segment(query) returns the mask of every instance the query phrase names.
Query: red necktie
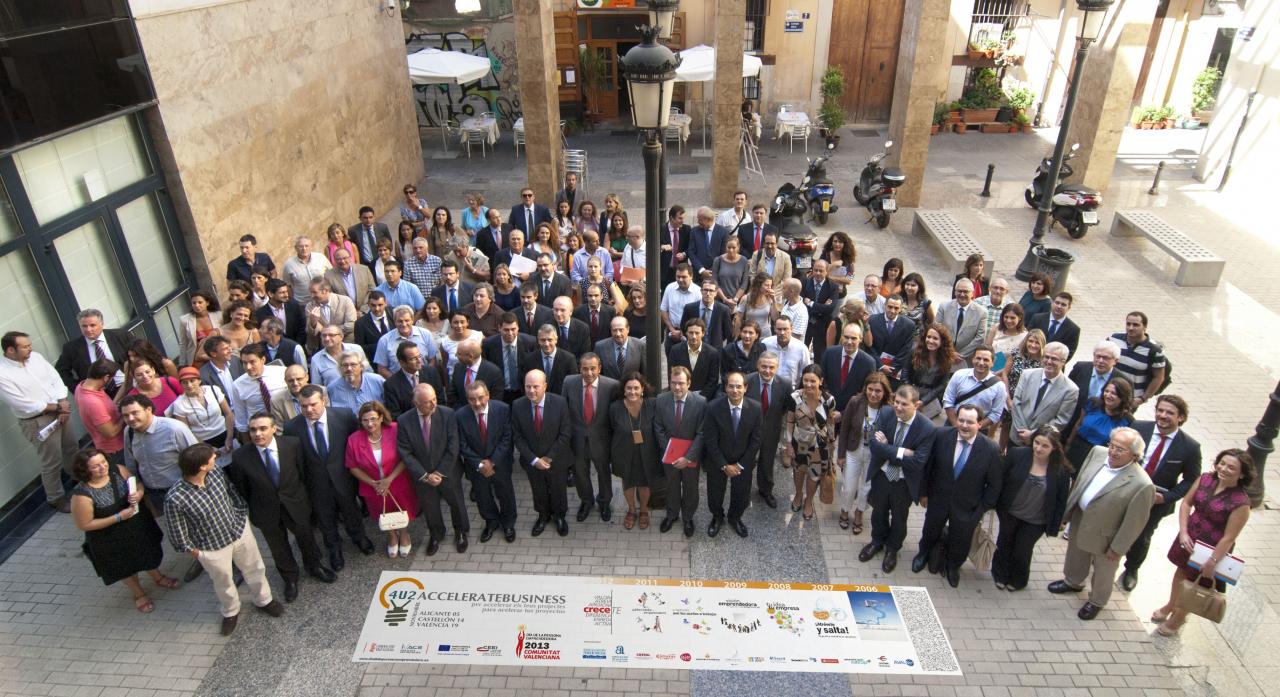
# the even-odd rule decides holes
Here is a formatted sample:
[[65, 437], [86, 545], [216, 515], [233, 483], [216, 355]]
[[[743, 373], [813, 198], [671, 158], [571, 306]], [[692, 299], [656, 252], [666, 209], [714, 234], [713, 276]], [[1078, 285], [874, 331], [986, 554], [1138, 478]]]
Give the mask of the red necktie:
[[762, 383], [761, 397], [762, 409], [762, 413], [767, 413], [769, 406], [769, 394], [770, 388], [768, 383]]
[[477, 415], [478, 417], [478, 422], [480, 439], [482, 444], [487, 444], [487, 426], [485, 418], [485, 414], [481, 413]]
[[270, 392], [265, 383], [264, 378], [260, 377], [257, 380], [264, 409], [269, 409], [271, 404], [271, 397]]
[[469, 386], [473, 382], [474, 376], [474, 368], [468, 368], [467, 373], [465, 380], [465, 385]]
[[1166, 437], [1161, 434], [1157, 433], [1155, 437], [1159, 439], [1158, 443], [1149, 460], [1145, 468], [1146, 473], [1150, 476], [1153, 476], [1162, 456], [1166, 440]]
[[758, 250], [761, 246], [761, 240], [762, 230], [761, 226], [757, 225], [755, 229], [755, 233], [754, 244], [753, 249]]
[[534, 405], [534, 423], [535, 431], [540, 434], [542, 429], [543, 420], [542, 419], [542, 409], [541, 405]]
[[599, 329], [599, 325], [598, 320], [599, 318], [597, 310], [592, 310], [591, 317], [591, 327], [592, 335], [594, 336], [598, 335]]
[[851, 361], [851, 357], [846, 353], [843, 360], [841, 372], [841, 387], [843, 388], [847, 380]]
[[527, 312], [527, 325], [530, 331], [536, 331], [536, 327], [534, 327], [534, 312]]
[[429, 446], [430, 444], [430, 434], [431, 428], [430, 421], [430, 417], [422, 417], [422, 433], [424, 442]]
[[584, 386], [584, 418], [587, 424], [589, 424], [593, 421], [595, 409], [592, 386]]

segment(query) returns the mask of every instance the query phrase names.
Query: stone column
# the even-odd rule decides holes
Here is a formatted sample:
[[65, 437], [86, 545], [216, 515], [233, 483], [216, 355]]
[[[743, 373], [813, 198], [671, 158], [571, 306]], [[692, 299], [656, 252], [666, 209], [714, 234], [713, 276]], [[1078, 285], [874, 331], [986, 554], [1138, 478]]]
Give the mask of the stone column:
[[891, 159], [908, 176], [905, 184], [896, 191], [900, 206], [919, 207], [926, 169], [934, 105], [945, 98], [950, 60], [946, 38], [951, 5], [950, 0], [906, 0], [890, 120], [889, 137], [894, 143]]
[[538, 200], [551, 204], [560, 185], [562, 154], [559, 126], [560, 115], [556, 77], [555, 38], [551, 4], [538, 0], [514, 0], [515, 34], [521, 39], [515, 42], [522, 112], [526, 137], [527, 179]]
[[732, 206], [734, 192], [739, 189], [740, 138], [743, 56], [745, 17], [745, 0], [716, 0], [716, 14], [714, 44], [717, 48], [714, 87], [712, 184], [712, 205], [719, 207]]
[[[1074, 181], [1101, 191], [1105, 190], [1111, 178], [1122, 134], [1131, 117], [1134, 91], [1145, 53], [1157, 4], [1157, 0], [1130, 0], [1113, 5], [1100, 37], [1089, 49], [1073, 114], [1072, 127], [1068, 146], [1078, 141], [1080, 149], [1072, 165], [1076, 174]], [[1079, 22], [1078, 11], [1072, 10]]]

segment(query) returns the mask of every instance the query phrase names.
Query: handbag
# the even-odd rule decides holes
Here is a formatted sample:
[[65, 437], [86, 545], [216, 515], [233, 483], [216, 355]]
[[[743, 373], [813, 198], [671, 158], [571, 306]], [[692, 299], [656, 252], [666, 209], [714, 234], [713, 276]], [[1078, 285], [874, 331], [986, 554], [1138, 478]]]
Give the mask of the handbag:
[[399, 530], [407, 527], [409, 523], [409, 518], [407, 512], [406, 513], [392, 494], [390, 497], [392, 502], [396, 505], [398, 510], [394, 512], [385, 512], [385, 502], [389, 494], [383, 494], [383, 504], [384, 512], [378, 516], [378, 525], [380, 530], [385, 531]]
[[819, 494], [820, 502], [825, 505], [830, 505], [834, 502], [835, 480], [834, 467], [829, 469], [821, 476]]
[[1182, 578], [1179, 582], [1179, 590], [1175, 605], [1177, 609], [1203, 617], [1215, 623], [1220, 623], [1225, 615], [1226, 605], [1226, 599], [1225, 594], [1218, 592], [1215, 588], [1200, 586], [1199, 579], [1193, 581]]
[[989, 511], [983, 515], [983, 519], [974, 531], [968, 558], [977, 569], [986, 571], [991, 568], [995, 547], [995, 541], [993, 536], [994, 522], [994, 511]]

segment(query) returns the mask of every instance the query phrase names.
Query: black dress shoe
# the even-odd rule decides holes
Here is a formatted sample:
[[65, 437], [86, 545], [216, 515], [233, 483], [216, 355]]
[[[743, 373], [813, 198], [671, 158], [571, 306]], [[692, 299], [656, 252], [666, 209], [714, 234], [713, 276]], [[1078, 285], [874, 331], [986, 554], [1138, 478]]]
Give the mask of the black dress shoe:
[[928, 564], [928, 559], [929, 555], [927, 551], [922, 550], [915, 555], [912, 560], [911, 569], [912, 573], [920, 573]]
[[947, 569], [946, 576], [948, 584], [953, 588], [957, 588], [959, 584], [959, 567]]
[[664, 533], [669, 532], [674, 525], [678, 518], [668, 516], [664, 518], [660, 525], [660, 532]]
[[777, 501], [773, 494], [761, 491], [760, 494], [762, 498], [767, 506], [773, 509], [777, 509]]
[[238, 615], [228, 617], [224, 617], [221, 624], [220, 632], [222, 636], [230, 636], [234, 631], [238, 622]]
[[534, 537], [540, 536], [545, 529], [548, 521], [546, 517], [540, 515], [536, 520], [531, 530], [531, 535]]
[[1133, 590], [1137, 584], [1137, 571], [1126, 569], [1121, 576], [1120, 584], [1123, 590], [1127, 592]]
[[1095, 619], [1101, 610], [1101, 607], [1090, 602], [1086, 602], [1080, 609], [1077, 614], [1078, 618], [1082, 620], [1090, 620]]
[[281, 617], [284, 613], [284, 608], [279, 602], [273, 599], [271, 602], [266, 605], [258, 607], [259, 610], [273, 617]]
[[748, 529], [742, 522], [740, 519], [735, 519], [730, 521], [730, 525], [736, 534], [743, 538], [748, 537]]
[[712, 538], [716, 537], [720, 531], [721, 519], [714, 516], [707, 529], [707, 535]]
[[333, 583], [336, 579], [336, 575], [334, 571], [326, 567], [321, 566], [314, 569], [308, 570], [308, 574], [312, 577], [324, 583]]
[[576, 516], [576, 520], [579, 522], [585, 522], [589, 514], [591, 507], [591, 503], [587, 502], [583, 502], [579, 507]]
[[513, 526], [508, 527], [504, 528], [504, 538], [507, 543], [513, 543], [516, 537], [516, 532]]
[[600, 518], [604, 522], [609, 522], [611, 519], [611, 506], [607, 504], [602, 504], [599, 509]]
[[494, 533], [499, 527], [497, 523], [486, 522], [479, 539], [481, 543], [487, 543], [492, 537]]
[[569, 527], [564, 516], [556, 516], [554, 521], [557, 534], [562, 537], [568, 536]]
[[695, 525], [693, 520], [685, 520], [683, 526], [683, 533], [686, 538], [690, 538], [694, 535], [695, 529]]
[[363, 555], [368, 556], [374, 554], [375, 547], [372, 541], [367, 536], [363, 536], [358, 538], [352, 539], [353, 543]]
[[340, 547], [336, 546], [329, 549], [329, 554], [330, 568], [335, 572], [343, 570], [345, 566], [345, 560]]
[[1071, 586], [1064, 581], [1066, 580], [1057, 580], [1048, 585], [1047, 590], [1051, 593], [1057, 594], [1074, 593], [1080, 592], [1084, 589]]
[[426, 556], [433, 556], [439, 551], [440, 541], [436, 537], [431, 537], [428, 542], [426, 550]]
[[887, 549], [882, 563], [882, 571], [886, 573], [892, 573], [896, 567], [898, 554], [897, 550]]
[[464, 553], [467, 551], [469, 544], [467, 532], [460, 531], [455, 534], [455, 548], [458, 553]]
[[883, 549], [883, 545], [874, 542], [870, 542], [863, 546], [858, 555], [858, 560], [861, 562], [866, 562], [871, 559]]
[[285, 580], [284, 585], [284, 597], [286, 603], [292, 603], [298, 597], [298, 586], [296, 580]]
[[930, 552], [928, 556], [928, 564], [929, 572], [935, 574], [943, 574], [945, 565], [945, 550], [942, 544], [937, 544]]

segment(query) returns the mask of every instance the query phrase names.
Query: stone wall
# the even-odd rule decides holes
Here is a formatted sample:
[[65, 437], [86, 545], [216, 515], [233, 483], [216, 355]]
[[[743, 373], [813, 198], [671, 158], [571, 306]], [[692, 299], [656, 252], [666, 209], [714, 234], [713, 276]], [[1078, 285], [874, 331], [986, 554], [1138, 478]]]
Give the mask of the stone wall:
[[292, 253], [289, 238], [304, 233], [320, 240], [328, 223], [353, 224], [360, 206], [369, 204], [382, 213], [397, 207], [402, 185], [422, 179], [423, 166], [399, 14], [368, 0], [312, 0], [304, 4], [265, 0], [132, 0], [137, 26], [158, 98], [158, 115], [152, 117], [157, 144], [193, 257], [207, 259], [208, 269], [196, 268], [197, 276], [225, 291], [224, 264], [238, 253], [236, 239], [247, 231], [258, 236], [260, 247], [279, 262]]

